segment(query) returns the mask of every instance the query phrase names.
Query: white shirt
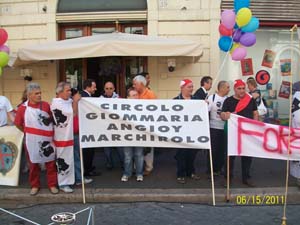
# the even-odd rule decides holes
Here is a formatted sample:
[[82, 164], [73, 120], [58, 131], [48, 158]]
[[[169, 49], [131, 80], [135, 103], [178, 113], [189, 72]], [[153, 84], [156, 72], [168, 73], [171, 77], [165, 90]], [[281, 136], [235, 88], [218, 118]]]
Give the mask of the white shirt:
[[11, 104], [9, 100], [4, 96], [0, 96], [0, 127], [6, 125], [7, 123], [7, 113], [13, 111], [12, 105]]
[[225, 122], [221, 119], [220, 114], [221, 113], [223, 104], [227, 96], [222, 97], [217, 94], [213, 94], [208, 97], [208, 109], [210, 113], [210, 128], [217, 129], [224, 129], [224, 124]]

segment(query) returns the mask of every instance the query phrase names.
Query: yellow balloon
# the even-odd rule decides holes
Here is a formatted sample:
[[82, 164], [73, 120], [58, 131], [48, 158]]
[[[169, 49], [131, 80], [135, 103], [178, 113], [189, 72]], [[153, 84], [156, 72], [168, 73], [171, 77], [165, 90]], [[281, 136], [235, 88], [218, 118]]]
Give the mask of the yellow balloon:
[[235, 42], [234, 42], [231, 49], [230, 50], [230, 54], [232, 54], [232, 53], [236, 48], [240, 47], [240, 44]]
[[252, 15], [252, 13], [250, 9], [248, 8], [241, 8], [238, 12], [236, 16], [236, 22], [239, 27], [242, 27], [246, 25], [250, 22]]

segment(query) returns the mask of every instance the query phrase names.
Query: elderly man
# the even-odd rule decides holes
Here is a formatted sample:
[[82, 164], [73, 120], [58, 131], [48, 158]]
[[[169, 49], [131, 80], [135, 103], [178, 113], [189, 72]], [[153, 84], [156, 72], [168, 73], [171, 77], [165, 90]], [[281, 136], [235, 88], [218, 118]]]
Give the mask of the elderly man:
[[[210, 114], [210, 121], [209, 119], [210, 126], [211, 144], [213, 163], [213, 170], [216, 175], [219, 175], [224, 165], [225, 156], [224, 147], [226, 144], [226, 136], [224, 132], [224, 124], [225, 122], [221, 119], [220, 114], [221, 113], [223, 104], [230, 90], [229, 82], [224, 81], [219, 81], [217, 88], [218, 92], [208, 97], [208, 107]], [[210, 171], [209, 162], [209, 156], [207, 162], [208, 167], [208, 171]]]
[[40, 168], [39, 163], [45, 163], [48, 186], [51, 193], [56, 194], [59, 192], [57, 188], [57, 172], [55, 162], [55, 148], [53, 142], [53, 132], [52, 115], [50, 110], [50, 106], [47, 102], [41, 101], [41, 90], [39, 85], [35, 83], [29, 83], [27, 86], [28, 101], [19, 106], [17, 113], [16, 112], [15, 124], [19, 129], [25, 133], [25, 147], [27, 151], [30, 170], [29, 175], [29, 179], [31, 187], [30, 195], [35, 195], [39, 192], [40, 186]]
[[[141, 75], [138, 75], [134, 77], [133, 82], [133, 87], [138, 93], [139, 99], [156, 99], [156, 95], [147, 87], [147, 82], [145, 77]], [[147, 151], [144, 157], [145, 163], [145, 169], [144, 174], [145, 176], [150, 175], [153, 169], [154, 154], [154, 150], [155, 149], [151, 148]]]
[[[120, 161], [121, 167], [123, 167], [124, 157], [124, 155], [123, 148], [119, 147], [115, 148], [109, 147], [104, 147], [104, 151], [106, 159], [106, 167], [109, 171], [110, 170], [114, 168], [113, 151], [114, 150], [116, 149]], [[119, 98], [119, 96], [115, 91], [115, 87], [113, 83], [109, 81], [105, 83], [104, 88], [104, 94], [99, 97], [106, 98]]]
[[13, 123], [15, 118], [12, 106], [9, 100], [4, 96], [0, 96], [0, 127], [3, 126], [7, 125], [7, 120], [8, 116], [9, 118]]
[[69, 186], [74, 184], [75, 180], [74, 163], [74, 153], [73, 147], [74, 143], [73, 126], [73, 109], [72, 105], [76, 106], [79, 100], [80, 95], [74, 95], [78, 98], [71, 99], [71, 87], [70, 83], [66, 82], [61, 82], [57, 84], [56, 91], [57, 97], [52, 100], [51, 109], [54, 119], [55, 124], [54, 129], [54, 142], [57, 150], [56, 159], [58, 171], [58, 180], [59, 188], [63, 191], [67, 193], [73, 192], [73, 189]]
[[[175, 158], [177, 161], [177, 182], [182, 184], [186, 183], [186, 182], [185, 178], [188, 177], [192, 179], [198, 180], [200, 177], [195, 174], [194, 159], [195, 161], [197, 150], [195, 149], [189, 149], [179, 148], [176, 153]], [[180, 87], [181, 91], [179, 95], [173, 99], [187, 100], [196, 99], [192, 94], [193, 92], [193, 83], [190, 79], [185, 79], [180, 82]]]
[[[222, 111], [220, 115], [223, 120], [229, 120], [231, 113], [234, 113], [241, 116], [252, 119], [258, 120], [258, 115], [257, 106], [255, 101], [250, 94], [246, 93], [245, 86], [246, 86], [245, 82], [240, 79], [234, 81], [234, 95], [226, 99], [223, 104]], [[250, 170], [252, 159], [251, 157], [241, 156], [242, 166], [242, 181], [244, 185], [250, 186], [254, 186], [253, 182], [250, 179]], [[235, 157], [230, 157], [230, 177], [232, 177], [234, 162]]]

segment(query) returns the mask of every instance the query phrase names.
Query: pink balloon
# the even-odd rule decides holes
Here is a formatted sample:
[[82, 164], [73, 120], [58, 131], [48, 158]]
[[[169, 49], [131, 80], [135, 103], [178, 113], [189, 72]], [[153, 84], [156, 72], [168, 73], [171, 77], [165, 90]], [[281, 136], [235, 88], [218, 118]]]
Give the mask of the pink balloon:
[[228, 29], [222, 24], [220, 24], [219, 27], [219, 31], [222, 36], [231, 36], [233, 32], [233, 30], [232, 29]]
[[228, 29], [233, 29], [233, 28], [235, 24], [235, 14], [233, 10], [224, 10], [221, 14], [221, 23]]
[[246, 48], [242, 47], [239, 47], [237, 48], [233, 51], [231, 55], [232, 59], [232, 60], [239, 61], [245, 58], [247, 54], [247, 52]]
[[5, 29], [1, 28], [0, 29], [0, 45], [2, 45], [7, 41], [8, 37], [8, 35]]
[[3, 45], [1, 46], [0, 47], [0, 51], [6, 52], [8, 55], [10, 52], [10, 50], [8, 46], [4, 45]]

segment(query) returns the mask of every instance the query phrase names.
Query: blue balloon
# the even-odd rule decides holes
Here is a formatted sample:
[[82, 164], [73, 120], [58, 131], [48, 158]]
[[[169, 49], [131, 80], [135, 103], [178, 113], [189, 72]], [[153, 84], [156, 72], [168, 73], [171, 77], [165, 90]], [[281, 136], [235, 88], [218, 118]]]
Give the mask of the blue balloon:
[[218, 44], [220, 49], [225, 52], [228, 52], [231, 48], [233, 44], [233, 41], [231, 37], [227, 36], [222, 36], [219, 40]]
[[254, 17], [252, 17], [249, 23], [241, 28], [242, 31], [245, 32], [253, 32], [257, 30], [259, 26], [259, 22], [258, 18]]
[[235, 13], [237, 13], [240, 9], [245, 7], [248, 8], [249, 8], [250, 4], [250, 0], [234, 0], [234, 5]]

